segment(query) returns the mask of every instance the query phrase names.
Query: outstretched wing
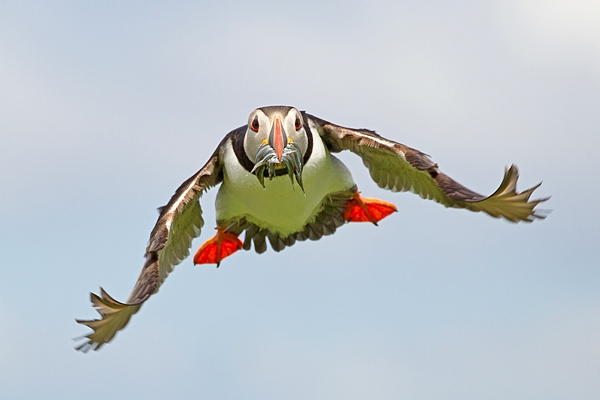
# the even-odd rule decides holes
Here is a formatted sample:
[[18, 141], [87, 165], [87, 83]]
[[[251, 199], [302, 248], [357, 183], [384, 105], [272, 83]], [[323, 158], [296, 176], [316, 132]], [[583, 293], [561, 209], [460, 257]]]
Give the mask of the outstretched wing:
[[160, 286], [175, 266], [188, 256], [192, 240], [199, 235], [204, 222], [200, 205], [199, 198], [205, 190], [220, 183], [222, 179], [218, 148], [206, 164], [194, 175], [187, 180], [179, 187], [166, 206], [159, 208], [160, 215], [151, 233], [145, 256], [145, 263], [133, 290], [126, 303], [117, 302], [101, 288], [99, 296], [91, 292], [91, 301], [102, 318], [93, 320], [77, 320], [77, 322], [91, 328], [94, 331], [82, 338], [87, 340], [75, 348], [85, 352], [91, 349], [97, 350], [112, 339], [118, 331], [125, 327], [131, 317], [151, 295], [157, 292]]
[[505, 170], [504, 178], [498, 189], [490, 197], [483, 196], [465, 187], [440, 171], [435, 163], [425, 154], [417, 150], [384, 138], [372, 131], [364, 129], [350, 129], [333, 124], [306, 113], [310, 128], [317, 131], [331, 152], [349, 150], [361, 157], [372, 178], [380, 187], [394, 191], [411, 191], [426, 199], [431, 199], [448, 207], [464, 208], [477, 212], [482, 211], [496, 218], [501, 217], [513, 222], [525, 221], [530, 222], [537, 218], [546, 218], [534, 207], [549, 198], [530, 200], [533, 191], [539, 187], [541, 183], [520, 193], [515, 190], [518, 177], [518, 170], [515, 164]]

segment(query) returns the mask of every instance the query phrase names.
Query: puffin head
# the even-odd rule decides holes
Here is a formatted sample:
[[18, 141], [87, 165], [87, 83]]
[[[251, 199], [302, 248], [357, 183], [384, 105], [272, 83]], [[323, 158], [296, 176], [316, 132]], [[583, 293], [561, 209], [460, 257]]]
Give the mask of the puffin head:
[[249, 159], [254, 162], [254, 167], [251, 172], [255, 174], [263, 186], [265, 175], [271, 179], [280, 175], [289, 175], [293, 185], [295, 177], [299, 185], [303, 190], [301, 175], [303, 166], [303, 159], [308, 147], [308, 139], [304, 124], [302, 115], [296, 108], [285, 106], [272, 106], [255, 109], [249, 116], [247, 130], [244, 139], [244, 150]]

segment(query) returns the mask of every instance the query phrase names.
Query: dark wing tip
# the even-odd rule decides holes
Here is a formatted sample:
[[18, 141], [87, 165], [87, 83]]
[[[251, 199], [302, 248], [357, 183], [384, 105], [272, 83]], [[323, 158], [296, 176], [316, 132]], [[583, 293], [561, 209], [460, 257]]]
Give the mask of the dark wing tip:
[[492, 216], [497, 218], [502, 217], [511, 222], [532, 222], [536, 219], [545, 219], [549, 210], [539, 210], [535, 209], [539, 204], [547, 201], [550, 197], [546, 197], [538, 199], [529, 200], [535, 190], [541, 186], [541, 182], [534, 186], [522, 192], [518, 192], [516, 187], [519, 176], [519, 172], [517, 166], [513, 164], [509, 167], [505, 168], [505, 173], [502, 182], [496, 191], [491, 195], [479, 201], [473, 202], [465, 201], [465, 207], [473, 211], [483, 211]]
[[86, 353], [90, 350], [98, 350], [105, 344], [112, 340], [116, 333], [125, 327], [131, 318], [141, 307], [141, 303], [135, 304], [127, 304], [119, 302], [106, 293], [101, 287], [100, 289], [100, 296], [90, 292], [90, 298], [93, 305], [100, 315], [101, 319], [85, 320], [76, 319], [76, 322], [86, 326], [93, 330], [90, 334], [73, 339], [76, 340], [86, 340], [74, 348], [77, 350]]

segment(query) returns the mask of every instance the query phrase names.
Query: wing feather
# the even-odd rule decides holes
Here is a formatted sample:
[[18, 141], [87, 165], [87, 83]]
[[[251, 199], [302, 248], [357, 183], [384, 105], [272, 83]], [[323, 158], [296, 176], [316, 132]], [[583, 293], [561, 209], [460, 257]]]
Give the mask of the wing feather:
[[86, 340], [75, 348], [86, 353], [89, 349], [97, 350], [114, 338], [116, 333], [125, 327], [131, 318], [148, 298], [155, 293], [175, 266], [188, 256], [192, 240], [199, 235], [204, 222], [199, 200], [204, 191], [222, 181], [222, 167], [217, 149], [206, 164], [195, 174], [183, 183], [164, 207], [159, 208], [159, 217], [151, 233], [145, 256], [145, 263], [133, 290], [126, 303], [119, 302], [110, 296], [101, 288], [99, 296], [91, 292], [91, 302], [100, 315], [100, 319], [88, 320], [77, 320], [77, 322], [91, 328], [92, 332], [82, 338]]
[[513, 165], [505, 170], [504, 178], [498, 189], [490, 196], [483, 196], [465, 187], [440, 171], [437, 164], [431, 160], [429, 156], [417, 150], [382, 137], [374, 132], [366, 129], [352, 129], [336, 125], [309, 114], [305, 114], [309, 121], [310, 128], [316, 130], [331, 152], [348, 150], [360, 156], [364, 164], [369, 170], [371, 177], [378, 186], [393, 191], [411, 191], [426, 199], [431, 199], [447, 207], [462, 208], [477, 212], [482, 211], [496, 218], [502, 217], [512, 222], [530, 222], [536, 219], [544, 219], [545, 214], [534, 208], [540, 203], [545, 201], [549, 198], [530, 200], [532, 194], [542, 183], [520, 193], [516, 191], [516, 184], [519, 176], [517, 167]]

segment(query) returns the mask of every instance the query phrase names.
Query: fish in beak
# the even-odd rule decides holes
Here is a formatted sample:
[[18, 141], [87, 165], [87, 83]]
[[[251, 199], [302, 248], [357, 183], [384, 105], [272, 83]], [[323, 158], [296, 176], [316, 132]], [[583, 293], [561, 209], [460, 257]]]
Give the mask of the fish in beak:
[[292, 140], [288, 138], [281, 124], [280, 118], [276, 117], [273, 123], [268, 140], [264, 140], [258, 149], [255, 160], [255, 164], [251, 172], [255, 174], [263, 187], [265, 187], [263, 178], [267, 177], [271, 180], [276, 176], [285, 175], [289, 176], [293, 187], [295, 178], [302, 191], [304, 191], [302, 180], [303, 159], [300, 149]]
[[275, 117], [268, 140], [268, 144], [274, 149], [278, 159], [279, 163], [283, 162], [282, 161], [284, 147], [287, 145], [287, 136], [281, 124], [279, 117]]

